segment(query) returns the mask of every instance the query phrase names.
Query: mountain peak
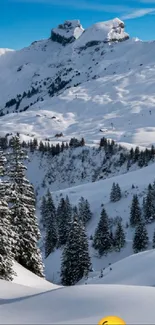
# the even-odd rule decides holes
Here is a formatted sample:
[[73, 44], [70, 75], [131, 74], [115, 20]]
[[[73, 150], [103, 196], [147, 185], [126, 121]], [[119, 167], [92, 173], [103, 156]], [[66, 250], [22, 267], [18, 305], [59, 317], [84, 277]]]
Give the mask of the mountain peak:
[[124, 31], [125, 26], [124, 22], [117, 18], [115, 18], [115, 19], [103, 22], [99, 22], [93, 25], [87, 29], [85, 31], [79, 39], [78, 38], [77, 45], [79, 47], [84, 46], [88, 43], [95, 41], [107, 43], [110, 42], [119, 41], [123, 41], [129, 39], [129, 35]]
[[79, 20], [67, 20], [62, 24], [58, 25], [58, 27], [53, 29], [52, 28], [51, 37], [52, 40], [62, 44], [63, 45], [74, 42], [74, 41], [80, 37], [84, 30]]

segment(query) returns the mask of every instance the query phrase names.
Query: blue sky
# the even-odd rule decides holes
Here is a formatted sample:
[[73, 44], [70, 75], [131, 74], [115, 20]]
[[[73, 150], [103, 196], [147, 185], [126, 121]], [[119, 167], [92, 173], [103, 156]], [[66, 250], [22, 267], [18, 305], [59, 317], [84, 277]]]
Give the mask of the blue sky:
[[80, 19], [83, 26], [85, 28], [96, 22], [111, 19], [117, 17], [123, 19], [126, 24], [126, 30], [130, 35], [132, 37], [138, 37], [144, 40], [150, 40], [155, 39], [155, 0], [0, 0], [0, 47], [5, 47], [18, 49], [28, 45], [33, 41], [36, 40], [49, 37], [51, 29], [64, 21], [68, 19]]

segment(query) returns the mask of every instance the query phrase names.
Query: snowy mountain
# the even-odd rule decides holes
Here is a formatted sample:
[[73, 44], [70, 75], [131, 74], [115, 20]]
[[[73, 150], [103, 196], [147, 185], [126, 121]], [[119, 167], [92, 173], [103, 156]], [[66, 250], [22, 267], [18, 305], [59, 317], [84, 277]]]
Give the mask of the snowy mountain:
[[108, 22], [98, 23], [84, 31], [79, 21], [66, 22], [52, 31], [51, 35], [61, 35], [67, 39], [67, 34], [69, 41], [63, 45], [59, 39], [52, 41], [52, 36], [47, 40], [37, 41], [28, 47], [18, 51], [5, 52], [0, 57], [0, 64], [1, 74], [0, 78], [1, 96], [0, 103], [1, 115], [10, 113], [0, 119], [0, 125], [1, 133], [10, 133], [19, 131], [24, 136], [35, 136], [40, 139], [48, 138], [52, 141], [58, 141], [54, 136], [58, 133], [63, 133], [62, 140], [66, 141], [73, 136], [84, 136], [87, 143], [96, 143], [103, 134], [118, 141], [137, 145], [150, 146], [154, 141], [154, 126], [153, 122], [154, 110], [154, 64], [155, 42], [145, 42], [135, 39], [130, 39], [124, 30], [124, 23], [117, 19]]
[[[137, 286], [155, 286], [153, 270], [155, 252], [151, 250], [155, 224], [154, 219], [146, 225], [149, 238], [147, 252], [133, 255], [132, 243], [135, 230], [129, 226], [130, 209], [133, 195], [137, 195], [142, 208], [149, 184], [154, 182], [155, 155], [154, 148], [149, 151], [145, 149], [155, 144], [155, 129], [154, 125], [155, 103], [154, 89], [155, 85], [155, 42], [143, 42], [137, 39], [131, 39], [125, 31], [125, 24], [116, 17], [112, 21], [97, 23], [85, 30], [79, 20], [66, 21], [52, 30], [48, 40], [35, 41], [30, 46], [19, 51], [0, 49], [0, 85], [1, 89], [0, 108], [0, 135], [7, 136], [8, 141], [14, 133], [19, 132], [24, 145], [29, 141], [27, 169], [27, 177], [34, 186], [37, 199], [37, 217], [40, 222], [40, 207], [42, 198], [49, 188], [57, 208], [61, 198], [68, 196], [73, 207], [77, 206], [81, 196], [88, 200], [93, 215], [86, 227], [93, 270], [87, 279], [83, 279], [73, 288], [60, 288], [60, 267], [63, 247], [54, 250], [44, 261], [46, 278], [55, 285], [37, 277], [17, 263], [13, 265], [17, 274], [11, 284], [1, 280], [1, 300], [0, 306], [1, 318], [0, 323], [18, 323], [92, 324], [109, 314], [117, 314], [130, 324], [141, 323], [154, 323], [154, 288], [142, 287]], [[121, 217], [126, 237], [126, 245], [119, 251], [110, 252], [101, 258], [91, 244], [103, 205], [111, 219], [115, 220]], [[120, 185], [122, 196], [118, 202], [110, 202], [110, 192], [114, 182]], [[102, 137], [117, 141], [108, 152], [99, 144]], [[64, 150], [63, 145], [75, 137], [79, 140], [84, 137], [85, 144], [75, 147], [68, 146]], [[35, 149], [29, 144], [34, 138], [46, 144], [46, 150]], [[146, 153], [138, 152], [138, 158], [131, 157], [130, 149], [137, 146]], [[53, 155], [48, 147], [60, 144], [58, 152]], [[44, 249], [44, 235], [42, 231], [41, 248]], [[102, 278], [100, 269], [104, 269]]]

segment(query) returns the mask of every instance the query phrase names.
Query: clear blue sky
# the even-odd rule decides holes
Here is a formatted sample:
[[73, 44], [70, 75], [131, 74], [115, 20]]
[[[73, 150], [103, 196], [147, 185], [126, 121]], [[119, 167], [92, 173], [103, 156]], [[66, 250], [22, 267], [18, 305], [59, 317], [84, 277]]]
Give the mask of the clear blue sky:
[[95, 22], [102, 21], [118, 17], [124, 20], [126, 24], [126, 30], [130, 35], [132, 37], [138, 37], [144, 40], [150, 40], [155, 39], [155, 0], [0, 0], [0, 47], [6, 47], [16, 49], [29, 45], [32, 41], [50, 37], [50, 30], [67, 19], [80, 19], [81, 22], [84, 28], [86, 28]]

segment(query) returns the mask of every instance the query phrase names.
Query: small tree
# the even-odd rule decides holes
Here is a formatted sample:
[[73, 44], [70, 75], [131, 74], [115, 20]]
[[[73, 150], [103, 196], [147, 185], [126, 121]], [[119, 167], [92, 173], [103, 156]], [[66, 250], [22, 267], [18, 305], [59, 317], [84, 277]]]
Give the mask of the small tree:
[[118, 249], [118, 251], [120, 251], [122, 247], [123, 248], [125, 245], [125, 234], [121, 221], [119, 221], [116, 228], [114, 240], [116, 249]]
[[134, 253], [137, 253], [143, 251], [147, 249], [149, 240], [147, 230], [145, 224], [141, 221], [137, 227], [136, 228], [134, 237], [133, 242], [133, 249]]
[[74, 218], [72, 223], [65, 247], [62, 255], [61, 274], [61, 280], [63, 285], [68, 286], [76, 284], [77, 282], [81, 280], [84, 275], [85, 277], [87, 273], [88, 274], [90, 267], [90, 259], [88, 249], [88, 245], [87, 238], [84, 232], [84, 228], [83, 227], [76, 218]]
[[111, 247], [111, 242], [109, 229], [109, 225], [108, 216], [104, 208], [102, 210], [100, 219], [97, 227], [95, 231], [93, 245], [94, 248], [98, 250], [100, 256], [101, 256], [108, 253]]
[[88, 201], [89, 200], [85, 200], [82, 196], [79, 202], [79, 216], [82, 221], [84, 224], [85, 225], [92, 217], [92, 213], [90, 209], [90, 205]]
[[139, 223], [141, 220], [141, 211], [138, 198], [137, 194], [133, 195], [133, 196], [130, 212], [130, 224], [133, 228], [134, 227], [139, 224]]
[[64, 198], [63, 197], [60, 201], [57, 211], [57, 220], [58, 228], [59, 246], [65, 245], [69, 234], [71, 223], [71, 217], [70, 210], [68, 210], [68, 206]]
[[111, 202], [115, 202], [116, 198], [116, 185], [117, 184], [113, 183], [110, 195], [110, 200]]
[[155, 229], [153, 235], [153, 240], [152, 247], [154, 250], [155, 246]]

